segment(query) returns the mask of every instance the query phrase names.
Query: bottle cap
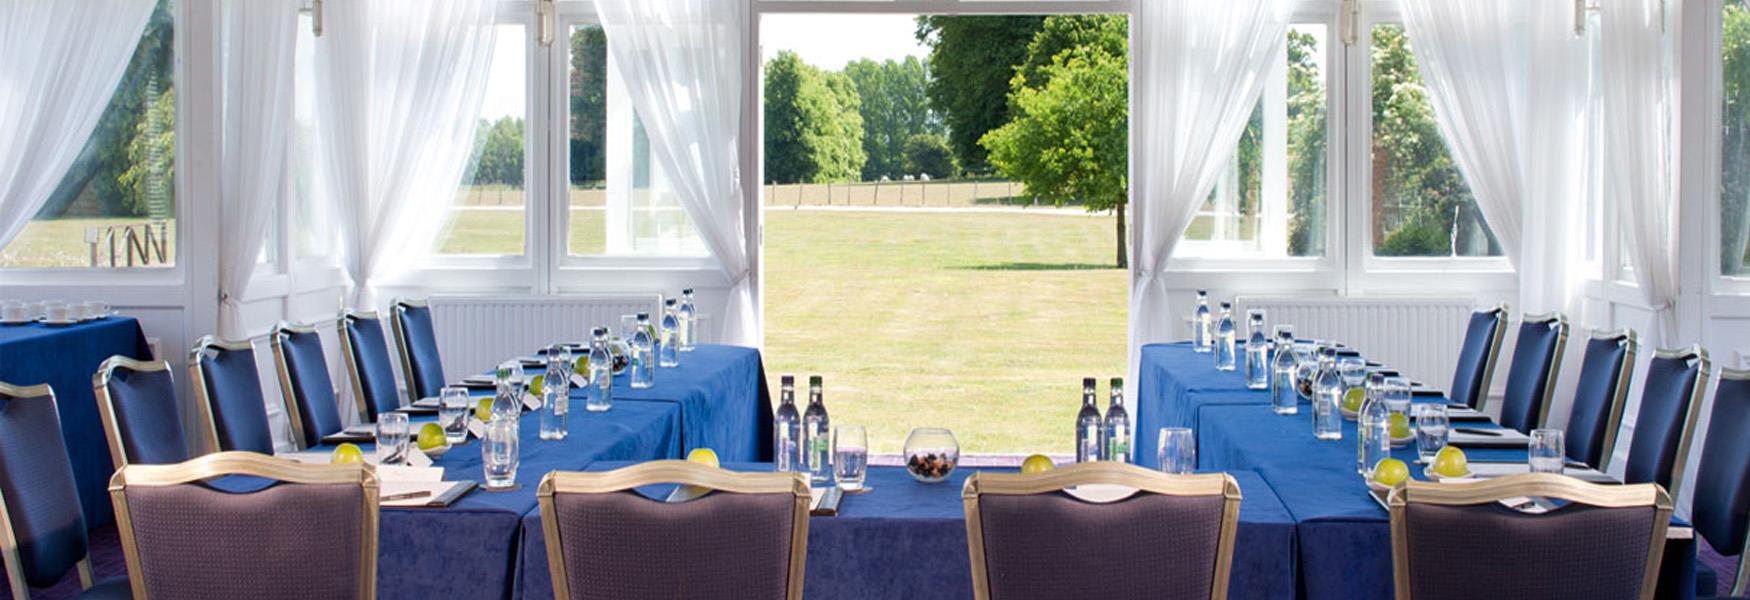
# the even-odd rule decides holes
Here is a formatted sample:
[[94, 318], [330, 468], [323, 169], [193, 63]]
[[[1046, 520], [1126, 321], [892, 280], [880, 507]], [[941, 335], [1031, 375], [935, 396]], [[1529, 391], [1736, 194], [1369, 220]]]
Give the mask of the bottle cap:
[[1233, 308], [1231, 302], [1221, 302], [1220, 307], [1225, 310]]
[[683, 295], [692, 295], [694, 292], [693, 288], [685, 288], [681, 291]]
[[1123, 377], [1112, 377], [1109, 382], [1110, 387], [1115, 388], [1123, 388]]
[[664, 300], [664, 305], [670, 307], [674, 307], [677, 303], [677, 299], [671, 297]]
[[649, 314], [645, 312], [636, 313], [635, 318], [640, 321], [644, 321], [649, 319]]
[[1208, 290], [1204, 289], [1198, 289], [1196, 293], [1200, 297], [1204, 297], [1208, 296]]
[[1096, 379], [1092, 377], [1087, 377], [1082, 380], [1082, 384], [1084, 388], [1092, 388], [1096, 386]]
[[605, 327], [595, 327], [592, 331], [593, 336], [606, 336], [609, 330]]
[[781, 375], [781, 386], [793, 386], [794, 382], [794, 375]]
[[822, 376], [818, 375], [811, 375], [809, 378], [809, 385], [812, 387], [817, 387], [822, 385]]

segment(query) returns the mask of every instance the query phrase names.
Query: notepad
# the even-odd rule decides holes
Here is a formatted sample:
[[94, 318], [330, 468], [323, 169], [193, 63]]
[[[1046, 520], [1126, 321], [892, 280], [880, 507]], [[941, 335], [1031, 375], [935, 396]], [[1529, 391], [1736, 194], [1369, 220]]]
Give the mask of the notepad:
[[379, 484], [380, 506], [391, 507], [444, 507], [453, 503], [475, 487], [475, 483], [471, 481], [437, 481], [433, 482], [407, 481], [384, 481]]
[[1528, 447], [1530, 441], [1528, 436], [1515, 430], [1503, 428], [1493, 429], [1482, 429], [1491, 433], [1485, 434], [1462, 431], [1458, 428], [1454, 428], [1449, 435], [1448, 444], [1464, 448], [1516, 448], [1523, 449]]
[[832, 487], [810, 487], [810, 512], [811, 516], [836, 516], [843, 496], [843, 490], [834, 486]]
[[[1529, 465], [1521, 463], [1472, 462], [1468, 466], [1475, 477], [1486, 479], [1495, 478], [1518, 474], [1524, 474], [1529, 472]], [[1592, 483], [1614, 484], [1619, 482], [1615, 479], [1594, 469], [1583, 467], [1567, 467], [1562, 474]]]

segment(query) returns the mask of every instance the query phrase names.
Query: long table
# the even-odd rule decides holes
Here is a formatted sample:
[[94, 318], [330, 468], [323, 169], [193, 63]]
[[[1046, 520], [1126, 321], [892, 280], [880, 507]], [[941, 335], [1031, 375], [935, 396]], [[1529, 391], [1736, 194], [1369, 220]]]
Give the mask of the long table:
[[[958, 469], [949, 480], [936, 484], [919, 484], [899, 467], [871, 467], [868, 472], [869, 493], [845, 496], [837, 516], [810, 518], [804, 591], [807, 598], [819, 600], [864, 598], [965, 599], [973, 597], [961, 491], [966, 478], [977, 469]], [[1282, 598], [1294, 595], [1293, 561], [1295, 526], [1289, 514], [1262, 479], [1251, 472], [1231, 472], [1240, 486], [1243, 498], [1233, 560], [1230, 598]], [[552, 586], [539, 510], [525, 516], [519, 596], [526, 599], [552, 598]], [[728, 464], [727, 469], [749, 471], [770, 471], [770, 464]], [[588, 470], [599, 471], [623, 467], [632, 463], [603, 461], [591, 465]], [[657, 488], [650, 495], [661, 498], [665, 492]]]
[[99, 527], [113, 522], [113, 510], [107, 487], [114, 468], [97, 410], [92, 384], [93, 375], [104, 360], [116, 354], [142, 360], [151, 358], [151, 352], [137, 320], [131, 317], [113, 316], [67, 326], [52, 327], [40, 324], [0, 326], [0, 381], [21, 386], [48, 384], [53, 390], [81, 504], [88, 526]]
[[1213, 353], [1195, 353], [1190, 342], [1166, 344], [1148, 344], [1141, 349], [1137, 387], [1134, 398], [1137, 427], [1134, 445], [1136, 463], [1151, 468], [1158, 468], [1158, 431], [1163, 427], [1197, 428], [1201, 409], [1204, 405], [1239, 404], [1269, 404], [1269, 395], [1248, 394], [1241, 371], [1223, 374], [1215, 372]]
[[701, 344], [692, 352], [681, 353], [679, 367], [657, 369], [654, 387], [644, 389], [630, 388], [629, 373], [616, 376], [613, 393], [615, 401], [663, 402], [678, 405], [681, 410], [681, 440], [684, 450], [712, 448], [722, 460], [735, 462], [768, 461], [772, 460], [772, 407], [760, 351], [747, 347]]

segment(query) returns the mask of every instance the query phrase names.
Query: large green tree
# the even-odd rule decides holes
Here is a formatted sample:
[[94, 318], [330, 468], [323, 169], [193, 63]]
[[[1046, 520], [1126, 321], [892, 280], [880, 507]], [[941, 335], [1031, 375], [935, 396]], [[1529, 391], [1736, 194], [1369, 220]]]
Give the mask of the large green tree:
[[859, 179], [866, 159], [863, 147], [864, 126], [860, 113], [860, 101], [854, 85], [843, 73], [826, 73], [804, 62], [794, 52], [781, 51], [765, 66], [765, 99], [764, 103], [766, 180], [776, 183], [818, 183]]
[[1289, 227], [1289, 253], [1293, 256], [1320, 256], [1325, 252], [1327, 166], [1328, 122], [1324, 77], [1315, 58], [1321, 50], [1318, 39], [1309, 33], [1290, 30], [1288, 34], [1288, 94], [1289, 192], [1292, 215]]
[[889, 60], [881, 62], [865, 59], [847, 63], [844, 73], [854, 84], [859, 97], [863, 124], [863, 146], [867, 159], [862, 170], [862, 180], [871, 181], [884, 177], [897, 179], [908, 173], [904, 153], [906, 142], [915, 135], [927, 133], [941, 133], [946, 130], [930, 108], [927, 92], [930, 76], [926, 64], [915, 57], [906, 57], [903, 61]]
[[945, 137], [937, 133], [917, 133], [908, 138], [904, 145], [904, 152], [905, 173], [926, 175], [932, 178], [952, 177], [957, 171], [952, 152]]
[[920, 16], [917, 20], [916, 39], [930, 47], [929, 63], [931, 76], [928, 92], [931, 108], [943, 117], [949, 132], [949, 139], [962, 168], [980, 173], [987, 168], [987, 149], [979, 143], [984, 134], [1010, 121], [1009, 84], [1018, 66], [1027, 61], [1028, 46], [1047, 19], [1037, 16]]
[[1750, 170], [1742, 168], [1750, 159], [1750, 11], [1741, 0], [1730, 0], [1723, 6], [1722, 19], [1722, 123], [1723, 135], [1722, 139], [1721, 224], [1721, 265], [1723, 274], [1742, 275], [1750, 252], [1747, 242], [1750, 237]]
[[520, 189], [524, 183], [524, 134], [525, 124], [523, 119], [504, 116], [496, 121], [480, 120], [476, 135], [472, 182], [479, 184], [499, 184]]
[[593, 184], [605, 180], [606, 118], [606, 36], [601, 27], [592, 26], [576, 28], [571, 35], [571, 67], [569, 77], [570, 122], [568, 139], [570, 148], [570, 182], [575, 185]]

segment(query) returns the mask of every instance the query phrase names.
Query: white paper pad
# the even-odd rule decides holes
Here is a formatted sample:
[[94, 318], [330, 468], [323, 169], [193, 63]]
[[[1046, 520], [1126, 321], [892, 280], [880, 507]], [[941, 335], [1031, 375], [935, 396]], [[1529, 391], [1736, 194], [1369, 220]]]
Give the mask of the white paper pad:
[[421, 494], [415, 497], [380, 502], [380, 506], [397, 507], [416, 507], [428, 505], [449, 493], [459, 486], [468, 485], [464, 482], [428, 481], [380, 481], [379, 486], [379, 497], [403, 496], [409, 494]]
[[1529, 437], [1524, 434], [1512, 429], [1487, 429], [1496, 435], [1469, 433], [1453, 428], [1450, 433], [1448, 442], [1453, 445], [1464, 446], [1511, 447], [1529, 445]]
[[[1474, 477], [1485, 479], [1495, 478], [1518, 474], [1524, 474], [1529, 472], [1529, 465], [1521, 463], [1494, 463], [1473, 462], [1468, 465]], [[1562, 474], [1586, 481], [1596, 483], [1617, 483], [1614, 479], [1609, 476], [1594, 469], [1579, 467], [1567, 467]]]

